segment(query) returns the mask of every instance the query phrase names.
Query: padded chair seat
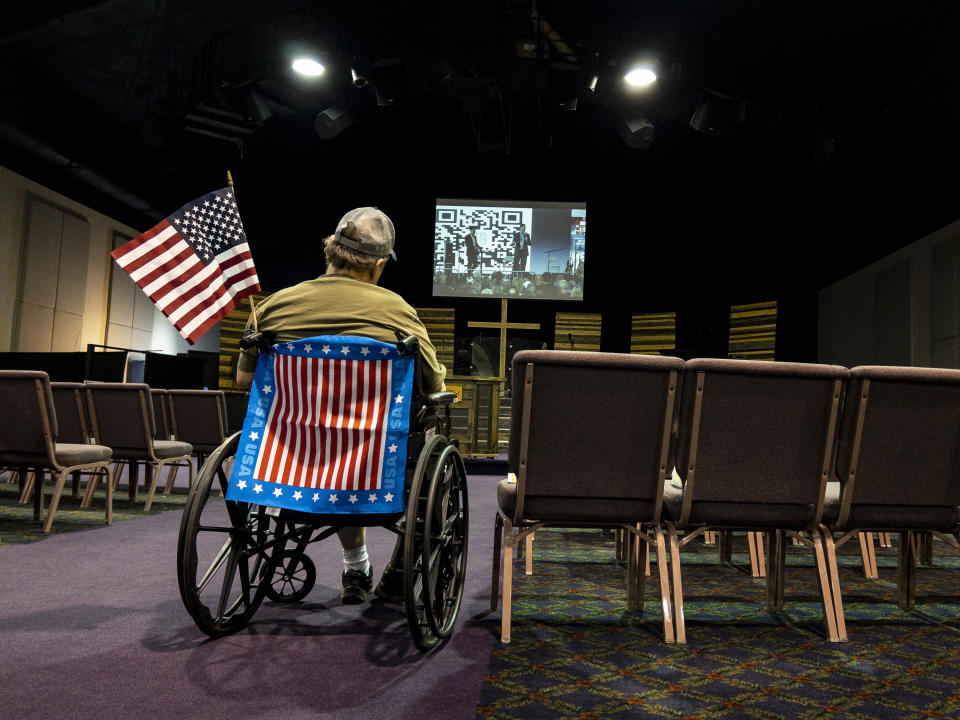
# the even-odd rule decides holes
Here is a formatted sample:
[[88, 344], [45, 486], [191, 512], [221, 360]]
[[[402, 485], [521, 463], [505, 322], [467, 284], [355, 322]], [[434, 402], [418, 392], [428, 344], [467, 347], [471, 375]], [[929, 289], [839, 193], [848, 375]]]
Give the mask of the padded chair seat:
[[[633, 523], [652, 515], [652, 503], [641, 500], [610, 499], [595, 497], [586, 497], [578, 498], [576, 507], [572, 507], [569, 496], [558, 498], [526, 495], [523, 511], [524, 517], [553, 521], [590, 522]], [[513, 517], [515, 513], [518, 484], [504, 479], [499, 482], [497, 489], [497, 499], [499, 507], [507, 517]]]
[[63, 466], [69, 466], [106, 461], [110, 461], [112, 454], [112, 449], [106, 446], [86, 444], [55, 443], [55, 456], [57, 463]]
[[[153, 445], [154, 456], [160, 460], [192, 454], [193, 449], [190, 444], [178, 441], [154, 440]], [[131, 448], [113, 447], [113, 455], [115, 459], [134, 460], [152, 460], [148, 451], [142, 448]]]
[[193, 447], [188, 443], [177, 441], [168, 441], [160, 440], [153, 443], [155, 456], [159, 459], [164, 459], [181, 456], [191, 455], [193, 452]]
[[[731, 527], [758, 528], [762, 527], [777, 528], [803, 528], [813, 519], [815, 508], [812, 504], [804, 508], [789, 504], [737, 502], [718, 502], [699, 500], [693, 506], [689, 520], [690, 525], [706, 524]], [[664, 490], [664, 501], [663, 514], [664, 518], [676, 522], [680, 519], [683, 499], [683, 491], [670, 482], [666, 482]]]
[[220, 445], [220, 443], [216, 444], [211, 444], [189, 443], [193, 453], [209, 454], [216, 450]]
[[[55, 443], [55, 458], [57, 463], [62, 466], [69, 466], [87, 463], [93, 463], [111, 459], [112, 449], [108, 447], [97, 445], [65, 443]], [[11, 453], [0, 453], [0, 464], [31, 467], [40, 466], [49, 466], [49, 456], [45, 453]]]
[[[960, 520], [960, 508], [895, 505], [854, 505], [846, 523], [845, 528], [897, 529], [923, 529], [953, 532]], [[822, 523], [833, 529], [839, 517], [841, 503], [839, 482], [827, 483], [827, 490]]]

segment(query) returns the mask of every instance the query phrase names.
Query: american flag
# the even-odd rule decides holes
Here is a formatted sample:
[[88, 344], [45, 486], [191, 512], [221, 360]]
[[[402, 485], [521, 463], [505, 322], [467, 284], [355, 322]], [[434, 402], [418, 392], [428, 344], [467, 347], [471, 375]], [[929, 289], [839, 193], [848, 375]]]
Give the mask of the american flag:
[[191, 345], [222, 317], [232, 310], [238, 300], [260, 290], [259, 282], [232, 190], [225, 188], [208, 194], [181, 208], [151, 229], [110, 254], [144, 291]]
[[413, 367], [412, 359], [399, 353], [396, 346], [368, 338], [324, 336], [275, 345], [272, 353], [260, 353], [247, 412], [226, 499], [318, 513], [385, 513], [402, 511]]

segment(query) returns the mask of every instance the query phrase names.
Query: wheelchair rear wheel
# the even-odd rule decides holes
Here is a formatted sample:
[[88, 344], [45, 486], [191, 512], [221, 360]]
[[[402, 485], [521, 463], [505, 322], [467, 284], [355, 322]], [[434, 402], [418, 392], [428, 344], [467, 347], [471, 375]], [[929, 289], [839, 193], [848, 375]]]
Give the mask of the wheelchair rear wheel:
[[457, 448], [444, 436], [433, 436], [422, 450], [410, 485], [404, 535], [404, 594], [408, 622], [415, 642], [422, 651], [429, 650], [451, 634], [458, 614], [464, 588], [467, 554], [468, 508], [465, 467]]
[[261, 603], [266, 592], [269, 565], [263, 549], [268, 546], [271, 520], [259, 506], [223, 500], [211, 495], [218, 488], [225, 496], [229, 479], [227, 471], [228, 462], [235, 454], [239, 439], [237, 432], [209, 455], [197, 477], [182, 516], [178, 544], [178, 581], [181, 597], [185, 607], [199, 628], [210, 637], [221, 637], [245, 627]]

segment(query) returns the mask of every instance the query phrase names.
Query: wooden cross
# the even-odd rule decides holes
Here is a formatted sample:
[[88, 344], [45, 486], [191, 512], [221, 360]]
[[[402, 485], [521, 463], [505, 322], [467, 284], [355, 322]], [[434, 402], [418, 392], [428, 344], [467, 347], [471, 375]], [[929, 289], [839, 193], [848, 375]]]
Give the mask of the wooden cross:
[[506, 355], [507, 346], [506, 341], [507, 329], [540, 329], [539, 323], [511, 323], [507, 322], [507, 299], [501, 299], [501, 317], [499, 322], [472, 321], [468, 322], [468, 327], [483, 328], [499, 328], [500, 332], [499, 355], [499, 378], [505, 378]]

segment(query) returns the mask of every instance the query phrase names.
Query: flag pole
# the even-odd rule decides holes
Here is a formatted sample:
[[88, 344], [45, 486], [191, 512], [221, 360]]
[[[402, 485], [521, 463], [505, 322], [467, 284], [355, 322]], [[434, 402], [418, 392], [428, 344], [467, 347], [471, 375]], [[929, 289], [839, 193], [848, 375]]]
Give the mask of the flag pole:
[[[254, 300], [252, 295], [248, 295], [248, 301], [250, 306], [253, 325], [253, 330], [258, 332], [257, 324], [256, 309]], [[227, 172], [227, 183], [229, 188], [235, 192], [234, 184], [231, 172], [228, 168]]]

